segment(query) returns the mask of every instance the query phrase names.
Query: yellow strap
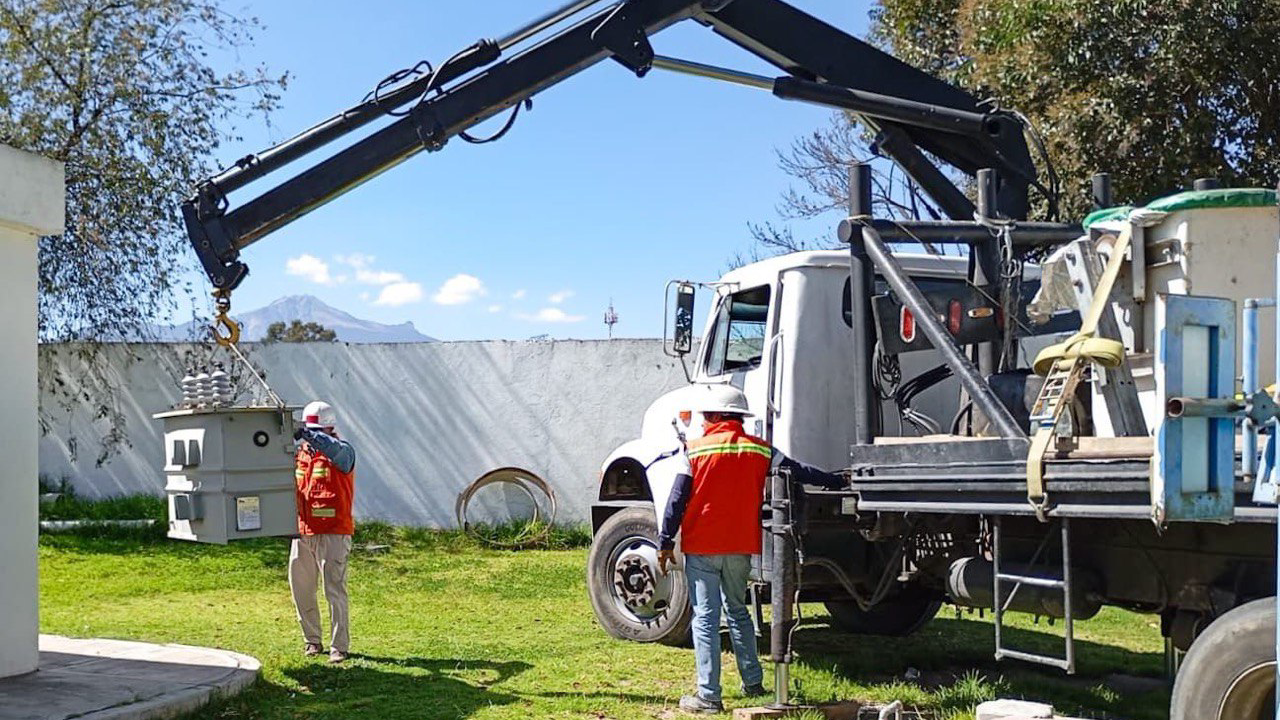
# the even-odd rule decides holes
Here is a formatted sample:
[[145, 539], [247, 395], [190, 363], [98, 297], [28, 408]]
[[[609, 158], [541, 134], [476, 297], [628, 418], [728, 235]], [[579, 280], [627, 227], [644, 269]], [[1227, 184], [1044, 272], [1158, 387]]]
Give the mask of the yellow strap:
[[[1118, 340], [1096, 337], [1097, 327], [1105, 311], [1109, 310], [1111, 294], [1132, 240], [1133, 226], [1130, 222], [1123, 229], [1112, 248], [1111, 255], [1092, 297], [1091, 306], [1083, 316], [1080, 330], [1064, 342], [1046, 347], [1037, 356], [1033, 364], [1033, 370], [1037, 375], [1048, 376], [1053, 370], [1066, 371], [1075, 381], [1066, 383], [1053, 411], [1053, 422], [1043, 424], [1037, 429], [1029, 448], [1027, 464], [1027, 498], [1042, 522], [1047, 520], [1048, 496], [1044, 475], [1044, 457], [1051, 443], [1065, 403], [1069, 403], [1086, 362], [1093, 362], [1108, 368], [1118, 367], [1124, 360], [1125, 350], [1123, 343]], [[1060, 361], [1064, 361], [1061, 367], [1054, 367]]]
[[1056, 360], [1063, 359], [1073, 359], [1081, 357], [1106, 367], [1117, 367], [1124, 359], [1125, 349], [1121, 341], [1094, 337], [1103, 313], [1109, 308], [1111, 292], [1122, 267], [1132, 239], [1132, 224], [1127, 224], [1116, 240], [1106, 267], [1093, 294], [1092, 303], [1087, 313], [1083, 316], [1080, 330], [1064, 342], [1046, 347], [1037, 356], [1033, 364], [1033, 370], [1039, 375], [1046, 375]]

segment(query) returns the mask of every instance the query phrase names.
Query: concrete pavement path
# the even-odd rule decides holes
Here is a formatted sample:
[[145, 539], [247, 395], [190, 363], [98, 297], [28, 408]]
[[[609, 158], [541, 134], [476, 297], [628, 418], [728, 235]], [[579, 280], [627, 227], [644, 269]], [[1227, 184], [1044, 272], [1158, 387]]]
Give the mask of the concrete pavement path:
[[40, 664], [36, 672], [0, 680], [0, 720], [148, 720], [173, 717], [199, 708], [214, 699], [235, 694], [253, 684], [261, 665], [252, 657], [224, 650], [172, 644], [159, 645], [139, 642], [98, 639], [76, 639], [52, 635], [39, 636]]

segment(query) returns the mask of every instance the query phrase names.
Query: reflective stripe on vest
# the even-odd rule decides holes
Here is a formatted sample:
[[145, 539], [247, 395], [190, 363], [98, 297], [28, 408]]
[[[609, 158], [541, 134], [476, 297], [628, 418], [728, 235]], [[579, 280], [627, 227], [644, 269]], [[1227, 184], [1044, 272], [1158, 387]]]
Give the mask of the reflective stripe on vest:
[[692, 444], [687, 454], [691, 460], [695, 458], [707, 455], [753, 453], [772, 458], [772, 451], [769, 446], [760, 444], [748, 439], [740, 439], [734, 442], [710, 444], [706, 445]]

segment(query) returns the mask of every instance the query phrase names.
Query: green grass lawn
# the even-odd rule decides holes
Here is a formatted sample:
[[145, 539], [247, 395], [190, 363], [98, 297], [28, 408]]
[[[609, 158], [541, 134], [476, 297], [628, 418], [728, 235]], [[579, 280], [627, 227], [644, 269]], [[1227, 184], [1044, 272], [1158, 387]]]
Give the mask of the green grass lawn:
[[[373, 527], [356, 540], [391, 543], [388, 552], [355, 552], [350, 566], [353, 660], [340, 668], [303, 657], [286, 581], [287, 540], [247, 541], [220, 548], [155, 539], [153, 531], [43, 536], [40, 542], [42, 632], [215, 646], [250, 654], [263, 662], [262, 678], [254, 689], [200, 713], [199, 718], [528, 718], [649, 719], [674, 717], [676, 700], [692, 686], [692, 651], [612, 640], [596, 625], [584, 589], [585, 548], [512, 552], [481, 549], [460, 536]], [[1047, 701], [1083, 717], [1165, 718], [1168, 692], [1118, 693], [1102, 683], [1113, 672], [1159, 677], [1163, 665], [1156, 619], [1112, 610], [1078, 626], [1079, 676], [991, 661], [991, 623], [968, 614], [960, 619], [947, 610], [912, 639], [854, 637], [830, 630], [819, 606], [805, 606], [806, 623], [796, 634], [797, 662], [792, 673], [805, 700], [901, 700], [943, 718], [968, 718], [975, 703], [998, 695]], [[1059, 627], [1036, 626], [1019, 617], [1009, 639], [1019, 647], [1060, 652]], [[726, 703], [730, 708], [749, 704], [739, 696], [730, 653], [726, 655]], [[919, 679], [903, 680], [910, 667]]]

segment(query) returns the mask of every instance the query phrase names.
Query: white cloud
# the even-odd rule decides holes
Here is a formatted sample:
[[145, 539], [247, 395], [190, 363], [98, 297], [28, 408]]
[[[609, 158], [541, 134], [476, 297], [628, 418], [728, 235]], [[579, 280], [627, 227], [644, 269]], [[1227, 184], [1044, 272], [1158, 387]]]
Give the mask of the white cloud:
[[348, 265], [354, 268], [367, 267], [373, 264], [376, 259], [374, 256], [356, 252], [346, 255], [339, 255], [335, 256], [335, 260], [340, 263]]
[[488, 313], [497, 313], [502, 311], [503, 306], [499, 304], [493, 304], [488, 307]]
[[443, 305], [458, 305], [465, 304], [487, 293], [482, 282], [477, 277], [463, 273], [460, 273], [448, 279], [439, 289], [432, 298], [433, 302]]
[[358, 295], [362, 301], [368, 302], [371, 298], [370, 292], [362, 292]]
[[573, 290], [565, 289], [552, 294], [548, 297], [548, 301], [553, 304], [560, 304], [575, 294]]
[[351, 254], [335, 256], [335, 260], [354, 269], [356, 282], [368, 285], [383, 286], [395, 283], [402, 283], [406, 282], [405, 276], [398, 272], [377, 270], [372, 267], [376, 260], [374, 256], [356, 252]]
[[334, 284], [334, 280], [329, 273], [329, 265], [322, 260], [309, 254], [303, 254], [297, 257], [286, 259], [286, 273], [290, 275], [299, 276], [317, 284], [326, 285]]
[[383, 287], [374, 303], [376, 305], [392, 306], [392, 307], [404, 305], [421, 301], [424, 295], [422, 287], [418, 282], [395, 282]]
[[511, 298], [514, 300], [518, 300], [523, 299], [526, 295], [526, 289], [520, 289], [511, 294]]
[[377, 285], [385, 285], [405, 282], [405, 278], [401, 273], [389, 271], [377, 271], [360, 268], [356, 270], [356, 280], [362, 284]]
[[586, 317], [579, 315], [569, 315], [559, 308], [551, 307], [540, 309], [535, 315], [520, 314], [516, 316], [525, 321], [552, 323], [573, 323], [582, 321]]

